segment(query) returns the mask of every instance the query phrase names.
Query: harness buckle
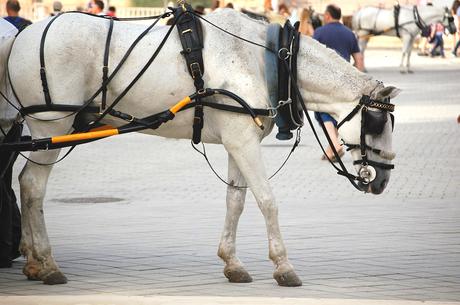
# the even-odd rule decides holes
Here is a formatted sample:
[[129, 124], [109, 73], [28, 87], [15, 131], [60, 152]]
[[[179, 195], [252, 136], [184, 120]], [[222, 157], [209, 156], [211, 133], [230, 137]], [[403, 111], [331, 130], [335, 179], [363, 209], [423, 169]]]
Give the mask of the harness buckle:
[[284, 101], [282, 100], [278, 102], [278, 104], [277, 108], [287, 105], [292, 103], [292, 99], [290, 98], [288, 98], [288, 99]]
[[267, 116], [272, 119], [276, 118], [277, 114], [278, 116], [277, 106], [276, 108], [274, 107], [268, 107], [267, 110], [268, 110], [270, 114]]
[[[202, 77], [202, 73], [201, 71], [200, 64], [197, 62], [193, 62], [195, 63], [190, 64], [190, 68], [193, 79], [195, 79], [197, 76]], [[198, 73], [200, 74], [195, 74]]]

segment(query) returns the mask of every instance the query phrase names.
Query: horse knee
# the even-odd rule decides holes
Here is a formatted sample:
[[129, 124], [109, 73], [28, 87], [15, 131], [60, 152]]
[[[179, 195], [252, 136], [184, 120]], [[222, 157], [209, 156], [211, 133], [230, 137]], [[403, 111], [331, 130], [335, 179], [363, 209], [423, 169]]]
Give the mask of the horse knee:
[[241, 215], [244, 209], [245, 193], [244, 191], [235, 189], [230, 187], [227, 193], [227, 209], [236, 215]]
[[49, 169], [44, 170], [40, 168], [34, 168], [38, 165], [31, 164], [33, 165], [27, 164], [24, 168], [19, 176], [19, 180], [21, 191], [21, 195], [22, 203], [26, 203], [26, 207], [30, 207], [33, 202], [42, 201], [44, 197], [44, 191], [46, 187], [47, 180], [49, 172]]
[[277, 216], [278, 214], [278, 207], [273, 197], [274, 196], [266, 196], [268, 197], [263, 196], [265, 197], [259, 199], [258, 201], [258, 205], [264, 216]]

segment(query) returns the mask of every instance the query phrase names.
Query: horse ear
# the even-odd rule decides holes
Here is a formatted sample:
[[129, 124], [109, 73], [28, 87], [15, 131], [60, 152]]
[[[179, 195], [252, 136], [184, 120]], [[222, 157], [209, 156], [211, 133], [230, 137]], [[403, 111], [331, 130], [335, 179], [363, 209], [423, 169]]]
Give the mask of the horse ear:
[[381, 100], [382, 100], [389, 97], [391, 99], [397, 96], [401, 91], [401, 90], [393, 86], [387, 86], [389, 87], [385, 87], [376, 93], [376, 99]]

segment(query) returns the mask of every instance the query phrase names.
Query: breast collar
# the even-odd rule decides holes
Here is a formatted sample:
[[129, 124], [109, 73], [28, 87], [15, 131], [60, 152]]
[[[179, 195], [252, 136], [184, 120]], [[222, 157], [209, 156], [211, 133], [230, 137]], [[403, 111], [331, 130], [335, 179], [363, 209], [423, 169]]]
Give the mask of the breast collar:
[[[265, 72], [268, 94], [272, 109], [275, 114], [275, 121], [278, 128], [278, 134], [275, 136], [280, 140], [290, 140], [293, 136], [291, 131], [303, 126], [304, 123], [301, 102], [295, 93], [293, 87], [297, 81], [297, 56], [299, 49], [300, 36], [298, 22], [293, 26], [288, 20], [283, 28], [278, 24], [270, 24], [267, 33], [267, 47], [270, 49], [265, 52]], [[289, 68], [282, 62], [287, 60]]]

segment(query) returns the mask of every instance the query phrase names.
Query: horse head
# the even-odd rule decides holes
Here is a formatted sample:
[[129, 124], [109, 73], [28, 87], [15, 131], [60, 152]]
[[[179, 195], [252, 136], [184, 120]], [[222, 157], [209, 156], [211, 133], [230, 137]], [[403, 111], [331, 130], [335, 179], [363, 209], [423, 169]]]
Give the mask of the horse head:
[[392, 134], [394, 119], [391, 113], [394, 107], [389, 101], [401, 91], [394, 87], [385, 87], [382, 83], [359, 71], [341, 57], [334, 51], [325, 47], [312, 39], [306, 37], [302, 40], [298, 59], [300, 91], [304, 95], [306, 107], [310, 110], [329, 113], [339, 122], [338, 134], [348, 146], [354, 161], [355, 168], [359, 177], [359, 189], [376, 194], [382, 193], [389, 181], [391, 165], [391, 161], [395, 155], [392, 151]]
[[443, 26], [448, 29], [449, 33], [453, 35], [456, 31], [456, 28], [453, 15], [451, 11], [447, 7], [427, 6], [419, 6], [419, 10], [421, 18], [426, 25], [438, 23], [442, 23]]
[[362, 179], [358, 184], [361, 190], [375, 194], [379, 194], [383, 192], [388, 183], [393, 166], [390, 162], [394, 159], [395, 154], [392, 150], [392, 135], [394, 127], [394, 115], [391, 113], [395, 107], [389, 102], [401, 91], [393, 86], [385, 87], [380, 83], [376, 89], [371, 92], [369, 96], [365, 95], [361, 100], [367, 100], [368, 103], [362, 105], [357, 113], [348, 122], [344, 116], [338, 130], [344, 144], [350, 150], [358, 176]]

